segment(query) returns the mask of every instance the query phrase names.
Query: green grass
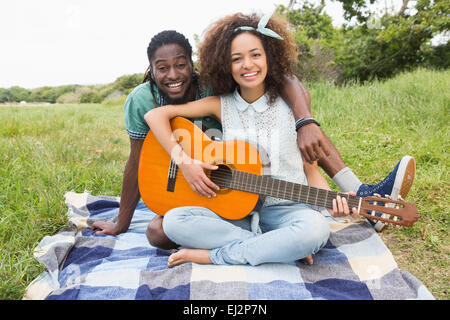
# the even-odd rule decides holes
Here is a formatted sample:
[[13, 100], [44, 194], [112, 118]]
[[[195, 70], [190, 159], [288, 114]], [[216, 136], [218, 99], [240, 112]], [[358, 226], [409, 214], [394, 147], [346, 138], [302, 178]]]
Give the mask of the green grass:
[[[415, 156], [417, 169], [415, 182], [407, 200], [416, 203], [422, 218], [411, 228], [388, 227], [380, 234], [395, 257], [400, 268], [409, 271], [423, 282], [437, 299], [449, 299], [449, 247], [448, 224], [449, 216], [447, 191], [449, 186], [449, 141], [450, 72], [435, 72], [419, 70], [385, 82], [375, 82], [365, 86], [355, 85], [341, 88], [326, 84], [307, 84], [312, 96], [312, 105], [315, 117], [322, 123], [322, 128], [336, 145], [348, 166], [366, 183], [375, 183], [385, 177], [403, 155]], [[91, 105], [57, 105], [41, 107], [0, 107], [0, 223], [0, 299], [21, 299], [27, 286], [44, 268], [33, 258], [33, 250], [44, 236], [54, 234], [66, 225], [64, 193], [71, 190], [78, 192], [88, 191], [96, 195], [120, 195], [122, 175], [129, 150], [129, 140], [123, 124], [123, 106]], [[427, 229], [425, 240], [421, 240], [423, 228]]]
[[[449, 156], [450, 144], [450, 72], [433, 72], [425, 70], [418, 70], [411, 73], [406, 73], [384, 82], [376, 82], [363, 86], [355, 85], [341, 88], [326, 84], [314, 84], [308, 85], [312, 98], [312, 106], [314, 114], [322, 124], [322, 128], [337, 147], [346, 163], [364, 183], [377, 183], [387, 175], [403, 155], [412, 155], [416, 161], [416, 176], [414, 184], [406, 200], [415, 203], [422, 218], [411, 228], [388, 226], [380, 235], [395, 257], [399, 267], [410, 272], [423, 282], [437, 299], [449, 299], [449, 255], [450, 251], [449, 234], [449, 199], [448, 192], [450, 184]], [[425, 240], [421, 240], [425, 228]]]
[[120, 195], [121, 177], [128, 152], [128, 139], [124, 129], [122, 110], [122, 106], [107, 107], [100, 105], [58, 105], [47, 107], [0, 107], [0, 164], [0, 183], [2, 190], [0, 197], [0, 257], [1, 261], [0, 276], [0, 299], [20, 299], [25, 288], [43, 269], [33, 258], [33, 249], [44, 236], [53, 234], [66, 225], [64, 193], [71, 190], [78, 192], [88, 190], [93, 194]]

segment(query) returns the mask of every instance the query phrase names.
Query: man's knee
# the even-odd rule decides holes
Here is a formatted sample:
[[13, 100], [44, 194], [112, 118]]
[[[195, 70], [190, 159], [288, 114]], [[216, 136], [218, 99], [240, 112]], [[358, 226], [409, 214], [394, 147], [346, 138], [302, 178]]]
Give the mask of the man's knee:
[[158, 216], [153, 219], [149, 224], [147, 228], [146, 235], [150, 244], [155, 247], [160, 248], [166, 250], [174, 249], [179, 246], [173, 242], [168, 238], [164, 232], [162, 224], [163, 218]]

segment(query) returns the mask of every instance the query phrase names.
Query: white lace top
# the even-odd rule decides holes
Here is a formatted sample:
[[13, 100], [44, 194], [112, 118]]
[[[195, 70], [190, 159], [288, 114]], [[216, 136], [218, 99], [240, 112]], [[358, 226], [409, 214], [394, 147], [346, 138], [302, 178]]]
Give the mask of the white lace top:
[[[240, 95], [237, 90], [232, 94], [221, 97], [221, 118], [223, 133], [223, 140], [231, 140], [235, 139], [248, 141], [259, 150], [263, 149], [270, 159], [262, 160], [265, 167], [270, 166], [270, 175], [275, 178], [301, 184], [307, 184], [307, 180], [303, 169], [303, 165], [300, 151], [297, 144], [297, 134], [295, 130], [295, 120], [292, 111], [280, 96], [271, 106], [268, 102], [268, 96], [264, 95], [252, 104], [248, 104]], [[292, 202], [285, 200], [271, 197], [267, 197], [263, 206]]]

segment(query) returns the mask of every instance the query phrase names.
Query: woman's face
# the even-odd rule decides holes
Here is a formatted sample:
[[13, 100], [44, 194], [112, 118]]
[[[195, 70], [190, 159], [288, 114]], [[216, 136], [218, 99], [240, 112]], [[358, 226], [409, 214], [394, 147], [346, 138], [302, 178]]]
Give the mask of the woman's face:
[[267, 63], [266, 54], [261, 40], [256, 36], [248, 32], [244, 32], [234, 38], [231, 44], [231, 68], [233, 78], [238, 84], [242, 90], [252, 89], [257, 90], [262, 90], [262, 94], [264, 91], [264, 83], [267, 73]]

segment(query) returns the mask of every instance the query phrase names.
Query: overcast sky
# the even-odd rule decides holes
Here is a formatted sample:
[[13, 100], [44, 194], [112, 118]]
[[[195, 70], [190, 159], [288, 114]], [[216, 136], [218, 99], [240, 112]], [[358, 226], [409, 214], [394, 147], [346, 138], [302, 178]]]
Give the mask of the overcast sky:
[[[274, 9], [276, 4], [288, 5], [289, 0], [142, 0], [0, 0], [0, 87], [7, 88], [16, 85], [26, 88], [34, 88], [48, 85], [55, 86], [66, 84], [100, 84], [113, 82], [116, 78], [123, 75], [144, 72], [148, 64], [146, 48], [152, 36], [165, 29], [174, 29], [186, 35], [194, 46], [193, 34], [201, 36], [204, 29], [212, 22], [225, 15], [237, 12], [249, 13], [253, 11], [265, 13]], [[329, 13], [334, 15], [335, 24], [342, 23], [340, 6], [329, 6]]]

